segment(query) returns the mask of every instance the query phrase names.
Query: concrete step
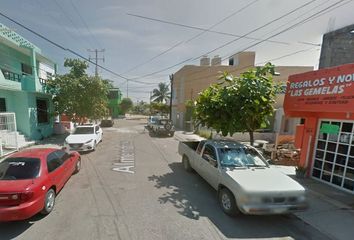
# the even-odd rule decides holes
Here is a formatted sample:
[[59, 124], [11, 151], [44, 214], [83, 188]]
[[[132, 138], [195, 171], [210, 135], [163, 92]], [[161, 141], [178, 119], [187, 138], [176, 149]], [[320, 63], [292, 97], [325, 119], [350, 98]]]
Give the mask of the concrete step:
[[25, 136], [22, 134], [18, 132], [14, 132], [5, 130], [1, 130], [0, 133], [0, 137], [3, 147], [8, 148], [14, 148], [19, 147], [17, 148], [22, 148], [35, 144], [35, 143], [36, 142], [27, 140]]

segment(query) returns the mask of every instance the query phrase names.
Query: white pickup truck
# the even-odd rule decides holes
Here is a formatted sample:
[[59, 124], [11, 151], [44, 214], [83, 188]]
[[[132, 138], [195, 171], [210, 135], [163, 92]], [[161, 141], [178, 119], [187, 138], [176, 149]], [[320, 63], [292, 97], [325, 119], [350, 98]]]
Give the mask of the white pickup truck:
[[259, 215], [268, 214], [282, 214], [306, 209], [307, 205], [304, 188], [294, 180], [278, 171], [269, 167], [267, 162], [255, 148], [234, 141], [214, 140], [203, 140], [199, 142], [180, 142], [178, 149], [179, 153], [182, 157], [183, 167], [188, 171], [194, 170], [208, 182], [212, 187], [218, 191], [218, 199], [221, 207], [226, 214], [233, 216], [241, 212], [245, 214]]

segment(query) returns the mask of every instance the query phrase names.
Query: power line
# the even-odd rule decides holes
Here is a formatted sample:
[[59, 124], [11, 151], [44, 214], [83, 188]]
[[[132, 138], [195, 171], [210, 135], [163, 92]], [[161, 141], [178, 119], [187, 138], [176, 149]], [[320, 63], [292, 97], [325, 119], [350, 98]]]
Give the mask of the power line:
[[[301, 21], [292, 25], [289, 27], [271, 36], [256, 43], [251, 45], [236, 53], [237, 54], [245, 51], [252, 47], [256, 46], [274, 37], [279, 35], [296, 27], [302, 24], [309, 19], [316, 17], [318, 15], [323, 13], [324, 12], [328, 12], [334, 10], [333, 6], [334, 7], [339, 4], [346, 0], [341, 0], [315, 13]], [[306, 3], [308, 4], [317, 0], [313, 0], [313, 1]], [[206, 54], [204, 54], [199, 57], [195, 59], [197, 59], [204, 55]], [[162, 70], [158, 71], [156, 72], [159, 72], [164, 71]], [[206, 71], [204, 70], [206, 69], [202, 70], [200, 71]], [[293, 9], [292, 11], [294, 11]], [[288, 15], [287, 13], [286, 15]], [[284, 14], [283, 16], [285, 16]], [[272, 21], [274, 21], [273, 19]], [[223, 60], [225, 60], [224, 58]], [[144, 76], [146, 76], [145, 74]]]
[[[53, 23], [57, 23], [60, 27], [60, 29], [64, 29], [64, 30], [67, 34], [68, 35], [72, 38], [72, 40], [80, 42], [80, 41], [85, 45], [88, 47], [90, 44], [85, 41], [84, 41], [73, 34], [72, 32], [68, 31], [66, 27], [65, 28], [65, 23], [61, 20], [65, 19], [60, 17], [58, 19], [54, 18], [52, 14], [48, 14], [49, 16], [53, 21]], [[39, 0], [35, 0], [35, 1], [40, 8], [44, 8], [44, 6]], [[60, 21], [60, 23], [57, 22]], [[48, 7], [47, 4], [46, 6]]]
[[[230, 74], [236, 73], [240, 73], [241, 71], [256, 67], [266, 63], [289, 57], [302, 53], [310, 51], [317, 50], [319, 50], [313, 47], [311, 48], [305, 49], [297, 51], [290, 53], [271, 59], [253, 64], [248, 65], [241, 68], [236, 68], [228, 72]], [[202, 76], [194, 77], [193, 79], [192, 75], [193, 76], [206, 70], [204, 69], [202, 69], [202, 70], [194, 72], [188, 75], [188, 76], [193, 82], [195, 85], [195, 81], [201, 80], [205, 80], [205, 78], [212, 77], [218, 77], [217, 74], [219, 73], [215, 73]], [[188, 82], [185, 82], [185, 86], [187, 86], [187, 85], [192, 83]]]
[[[66, 12], [62, 5], [59, 4], [57, 0], [54, 0], [55, 4], [59, 7], [60, 11], [65, 15], [67, 20], [69, 20], [73, 27], [82, 35], [83, 35], [81, 31], [75, 23], [67, 12], [67, 10]], [[92, 45], [90, 46], [94, 46], [96, 45], [92, 43], [94, 42], [89, 43]]]
[[[75, 51], [65, 47], [64, 46], [49, 39], [43, 35], [35, 31], [19, 22], [1, 12], [0, 11], [0, 15], [19, 26], [20, 26], [30, 32], [46, 41], [60, 49], [71, 53], [72, 54], [86, 61], [96, 65], [96, 63], [85, 57]], [[148, 83], [140, 81], [134, 79], [130, 79], [107, 68], [102, 66], [99, 64], [97, 64], [97, 66], [106, 71], [117, 77], [121, 78], [125, 80], [129, 80], [133, 82], [144, 84], [151, 84], [149, 83]]]
[[[269, 34], [281, 28], [298, 19], [299, 19], [309, 13], [313, 10], [316, 9], [322, 5], [332, 0], [327, 0], [326, 2], [322, 3], [319, 4], [313, 7], [304, 13], [298, 16], [296, 16], [296, 18], [286, 22], [283, 24], [279, 26], [278, 26], [274, 29], [273, 29], [265, 34], [264, 34], [260, 37], [263, 38]], [[222, 57], [223, 60], [227, 59], [229, 56], [230, 55], [226, 55]], [[307, 43], [307, 45], [318, 46], [318, 44]], [[305, 43], [300, 41], [299, 41], [299, 43]], [[248, 44], [244, 44], [247, 46], [248, 46]], [[233, 54], [235, 54], [234, 51]]]
[[302, 24], [309, 19], [313, 18], [313, 17], [318, 15], [319, 14], [323, 13], [323, 12], [328, 10], [346, 0], [341, 0], [317, 12], [309, 17], [305, 18], [306, 19], [299, 21], [301, 22], [296, 23], [285, 29], [284, 29], [281, 31], [272, 35], [269, 37], [263, 40], [253, 44], [245, 48], [238, 52], [239, 53], [243, 52], [249, 49], [262, 43], [268, 39], [270, 39], [277, 36], [294, 28]]
[[70, 0], [70, 2], [74, 10], [77, 14], [81, 20], [87, 31], [95, 41], [97, 44], [101, 49], [103, 48], [99, 41], [98, 40], [95, 36], [91, 31], [86, 22], [78, 10], [76, 6], [72, 0]]
[[[294, 28], [302, 24], [309, 19], [313, 19], [317, 16], [325, 12], [327, 12], [326, 13], [335, 9], [334, 7], [339, 4], [346, 0], [341, 0], [315, 13], [301, 21], [292, 25], [289, 27], [269, 37], [249, 46], [241, 51], [237, 52], [240, 53], [250, 48], [260, 44], [270, 39]], [[153, 73], [142, 76], [142, 77], [147, 76], [153, 75], [154, 73], [159, 72], [165, 71], [165, 69], [168, 69], [181, 64], [176, 64], [172, 66], [155, 72]], [[317, 0], [315, 0], [314, 1], [310, 1], [313, 2]], [[343, 5], [342, 3], [341, 7]], [[188, 60], [183, 61], [184, 62]], [[247, 66], [250, 67], [252, 66]], [[201, 70], [204, 71], [206, 70]]]
[[[190, 38], [186, 40], [178, 42], [179, 43], [175, 44], [167, 49], [151, 58], [146, 61], [142, 63], [137, 65], [123, 73], [127, 73], [132, 71], [138, 68], [149, 63], [155, 59], [169, 52], [177, 47], [181, 45], [189, 42], [199, 37], [205, 33], [210, 31], [215, 27], [220, 24], [232, 17], [241, 12], [252, 5], [259, 1], [260, 0], [255, 0], [249, 3], [245, 6], [241, 8], [229, 15], [220, 20], [219, 21], [208, 28], [203, 30]], [[130, 14], [126, 14], [132, 16], [136, 17], [139, 15]]]
[[[170, 69], [189, 61], [198, 59], [205, 55], [207, 55], [215, 51], [225, 47], [239, 40], [240, 39], [245, 37], [279, 20], [303, 8], [316, 1], [318, 0], [312, 0], [290, 11], [285, 14], [281, 15], [281, 16], [274, 19], [261, 26], [256, 28], [245, 34], [223, 44], [205, 53], [204, 53], [197, 57], [187, 59], [173, 65], [151, 73], [147, 74], [144, 75], [137, 78], [132, 78], [135, 79], [142, 78], [144, 77], [153, 75], [157, 73], [163, 72]], [[269, 38], [265, 39], [267, 40], [262, 39], [261, 42], [263, 42], [269, 40]]]
[[[239, 40], [244, 36], [247, 36], [274, 23], [275, 22], [279, 21], [280, 19], [284, 18], [297, 11], [309, 5], [318, 0], [312, 0], [308, 2], [276, 18], [268, 22], [261, 26], [254, 29], [238, 38], [235, 39], [227, 42], [219, 46], [208, 52], [201, 55], [196, 58], [193, 59], [195, 60], [200, 58], [204, 55], [207, 55], [233, 43]], [[263, 39], [259, 41], [262, 42], [263, 42], [270, 39], [269, 37], [268, 39]]]
[[[149, 17], [136, 14], [128, 13], [126, 14], [130, 16], [131, 16], [148, 20], [153, 21], [159, 22], [171, 25], [179, 26], [182, 27], [196, 30], [200, 31], [204, 31], [221, 35], [236, 37], [241, 37], [241, 35], [239, 35], [231, 33], [224, 32], [212, 30], [208, 30], [207, 28], [203, 28], [189, 25], [179, 23], [165, 20]], [[290, 44], [286, 42], [276, 41], [272, 41], [274, 40], [268, 42], [286, 45], [288, 45]], [[259, 40], [261, 39], [250, 37], [244, 37], [242, 38], [253, 40]]]

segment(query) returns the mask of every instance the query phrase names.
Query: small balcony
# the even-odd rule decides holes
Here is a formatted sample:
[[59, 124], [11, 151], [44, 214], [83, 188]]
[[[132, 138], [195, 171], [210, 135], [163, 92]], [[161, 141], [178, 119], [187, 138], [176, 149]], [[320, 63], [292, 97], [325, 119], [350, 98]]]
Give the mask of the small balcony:
[[5, 69], [1, 69], [2, 72], [5, 79], [12, 81], [21, 83], [22, 75], [21, 75], [17, 73], [15, 73]]

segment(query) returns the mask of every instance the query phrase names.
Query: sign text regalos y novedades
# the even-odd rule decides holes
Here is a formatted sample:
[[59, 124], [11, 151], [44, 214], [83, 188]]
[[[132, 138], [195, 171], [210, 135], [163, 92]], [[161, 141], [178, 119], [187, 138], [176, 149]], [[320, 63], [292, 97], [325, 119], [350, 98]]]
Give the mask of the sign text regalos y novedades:
[[346, 88], [351, 86], [354, 82], [354, 73], [349, 74], [345, 74], [336, 76], [324, 77], [312, 80], [307, 80], [294, 82], [290, 82], [289, 91], [290, 96], [305, 96], [322, 95], [337, 94], [341, 94], [345, 92]]

